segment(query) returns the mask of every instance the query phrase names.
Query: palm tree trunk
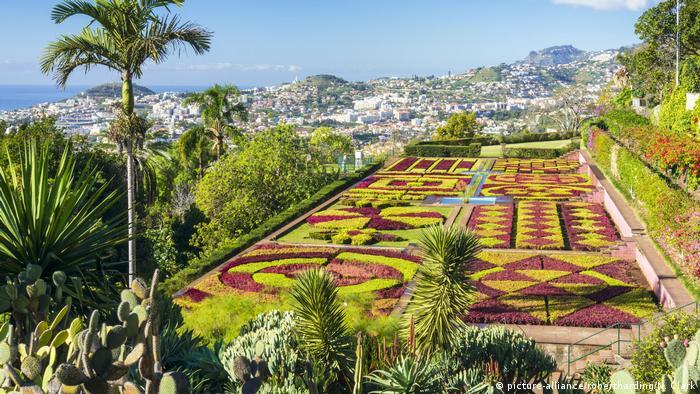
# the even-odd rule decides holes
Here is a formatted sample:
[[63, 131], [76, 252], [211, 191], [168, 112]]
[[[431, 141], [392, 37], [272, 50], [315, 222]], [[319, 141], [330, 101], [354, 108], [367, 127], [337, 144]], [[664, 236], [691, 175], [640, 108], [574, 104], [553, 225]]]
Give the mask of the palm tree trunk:
[[[135, 195], [135, 191], [134, 156], [134, 146], [133, 141], [130, 137], [126, 142], [127, 164], [127, 194], [128, 226], [128, 283], [131, 284], [135, 276], [136, 270], [136, 239], [135, 234], [136, 228]], [[134, 104], [134, 100], [132, 78], [129, 73], [123, 73], [122, 78], [123, 83], [122, 88], [122, 109], [125, 115], [129, 116], [133, 114]]]
[[217, 161], [223, 154], [224, 148], [224, 144], [225, 142], [224, 137], [222, 133], [221, 133], [217, 135], [218, 144], [217, 147]]

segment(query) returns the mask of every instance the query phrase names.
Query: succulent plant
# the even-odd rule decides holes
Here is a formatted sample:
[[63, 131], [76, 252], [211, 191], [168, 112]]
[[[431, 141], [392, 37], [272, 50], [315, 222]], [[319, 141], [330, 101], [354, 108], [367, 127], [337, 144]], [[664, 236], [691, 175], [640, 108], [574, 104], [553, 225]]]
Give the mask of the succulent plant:
[[[665, 358], [674, 371], [671, 375], [664, 375], [659, 383], [657, 392], [664, 394], [685, 394], [691, 392], [691, 388], [697, 390], [700, 380], [700, 330], [698, 330], [692, 340], [685, 340], [681, 341], [677, 335], [673, 338], [666, 337], [661, 344]], [[611, 376], [611, 383], [616, 394], [632, 394], [636, 392], [636, 386], [634, 378], [631, 373], [625, 370], [621, 370]]]
[[250, 394], [257, 393], [265, 382], [271, 375], [267, 362], [261, 358], [266, 349], [264, 343], [257, 341], [255, 351], [256, 355], [254, 359], [250, 361], [247, 357], [240, 355], [234, 359], [234, 371], [236, 378], [243, 382], [241, 390], [241, 394]]

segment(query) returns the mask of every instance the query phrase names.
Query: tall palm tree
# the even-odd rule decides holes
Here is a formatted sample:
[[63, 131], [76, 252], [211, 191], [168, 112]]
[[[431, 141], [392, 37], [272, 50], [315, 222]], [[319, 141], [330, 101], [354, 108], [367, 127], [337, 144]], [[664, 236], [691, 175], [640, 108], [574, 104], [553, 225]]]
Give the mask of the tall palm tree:
[[200, 93], [191, 94], [183, 103], [187, 105], [197, 105], [200, 109], [203, 123], [208, 135], [212, 140], [214, 149], [218, 158], [224, 153], [225, 147], [225, 139], [238, 130], [232, 124], [235, 117], [246, 122], [248, 114], [246, 107], [241, 103], [237, 99], [240, 94], [238, 88], [232, 85], [216, 85]]
[[177, 141], [177, 148], [181, 163], [185, 168], [192, 169], [192, 166], [196, 166], [196, 179], [201, 180], [204, 175], [205, 166], [212, 160], [210, 155], [212, 143], [208, 137], [205, 129], [199, 125], [186, 131]]
[[472, 233], [455, 226], [446, 227], [437, 224], [424, 230], [419, 241], [423, 263], [418, 272], [413, 299], [407, 309], [406, 317], [415, 319], [415, 343], [419, 355], [428, 357], [438, 351], [449, 348], [453, 336], [466, 325], [460, 318], [468, 311], [473, 290], [468, 279], [468, 268], [481, 249], [479, 238]]
[[58, 85], [64, 88], [72, 72], [81, 68], [87, 72], [94, 67], [101, 66], [120, 73], [122, 82], [121, 116], [123, 120], [118, 142], [125, 147], [127, 158], [127, 190], [129, 234], [129, 282], [133, 279], [136, 267], [135, 230], [136, 221], [134, 179], [134, 151], [140, 146], [145, 130], [138, 126], [143, 124], [134, 113], [133, 79], [142, 77], [143, 67], [147, 62], [162, 63], [173, 52], [178, 53], [190, 47], [197, 55], [209, 51], [212, 34], [205, 29], [190, 22], [184, 22], [176, 15], [171, 15], [168, 6], [182, 6], [185, 0], [65, 0], [54, 7], [51, 16], [55, 23], [61, 23], [74, 16], [82, 15], [88, 17], [90, 21], [78, 34], [64, 35], [48, 45], [41, 60], [41, 70], [46, 74], [53, 74]]

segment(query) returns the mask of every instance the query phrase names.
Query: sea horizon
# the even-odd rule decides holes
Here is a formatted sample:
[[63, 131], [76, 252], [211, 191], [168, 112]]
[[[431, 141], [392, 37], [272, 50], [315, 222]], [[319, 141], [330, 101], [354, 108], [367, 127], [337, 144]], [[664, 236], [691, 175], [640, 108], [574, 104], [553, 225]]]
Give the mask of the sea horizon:
[[[44, 103], [52, 103], [68, 99], [75, 96], [84, 91], [99, 85], [70, 85], [63, 89], [58, 88], [56, 85], [8, 84], [0, 84], [0, 112], [29, 108]], [[184, 93], [200, 91], [206, 89], [209, 85], [142, 85], [157, 93], [172, 92]], [[239, 86], [240, 89], [249, 89], [254, 88], [254, 86]]]

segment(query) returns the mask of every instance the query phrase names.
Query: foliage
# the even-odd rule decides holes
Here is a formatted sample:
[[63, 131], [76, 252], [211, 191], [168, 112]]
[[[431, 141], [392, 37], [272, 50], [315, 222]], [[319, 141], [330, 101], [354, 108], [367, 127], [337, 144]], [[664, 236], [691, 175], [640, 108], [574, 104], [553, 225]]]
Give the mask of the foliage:
[[468, 310], [472, 299], [472, 287], [467, 280], [467, 273], [471, 262], [481, 250], [479, 239], [472, 233], [454, 226], [446, 228], [438, 224], [423, 231], [420, 242], [423, 264], [419, 269], [413, 297], [406, 314], [415, 324], [415, 342], [419, 354], [428, 355], [449, 348], [452, 339], [465, 325], [460, 316]]
[[368, 383], [376, 387], [370, 394], [426, 394], [439, 392], [441, 388], [441, 383], [438, 378], [439, 376], [434, 369], [434, 365], [427, 359], [401, 355], [388, 370], [376, 370], [367, 376]]
[[686, 110], [686, 90], [682, 87], [678, 87], [672, 91], [670, 95], [664, 99], [660, 108], [657, 121], [659, 128], [673, 134], [683, 134], [691, 130], [691, 112]]
[[613, 106], [617, 109], [629, 109], [632, 104], [632, 98], [633, 92], [628, 86], [624, 86], [620, 91], [612, 100]]
[[182, 165], [185, 172], [193, 174], [192, 179], [201, 180], [204, 175], [206, 169], [214, 158], [210, 153], [213, 148], [213, 145], [207, 134], [206, 130], [202, 127], [196, 126], [186, 131], [178, 140], [176, 144], [179, 157], [179, 163]]
[[631, 360], [632, 366], [630, 371], [634, 375], [635, 379], [643, 383], [648, 384], [659, 382], [664, 374], [671, 374], [673, 370], [665, 358], [663, 350], [659, 345], [664, 338], [677, 336], [681, 338], [691, 338], [700, 327], [700, 319], [693, 315], [680, 312], [669, 314], [662, 319], [654, 323], [653, 330], [639, 341], [635, 341], [635, 351], [632, 356]]
[[679, 78], [682, 86], [685, 90], [689, 92], [696, 93], [700, 92], [700, 58], [696, 55], [690, 57], [682, 63]]
[[606, 364], [602, 364], [588, 363], [581, 375], [581, 380], [587, 387], [591, 388], [591, 394], [610, 394], [612, 393], [610, 380], [612, 372], [612, 370], [610, 366]]
[[503, 157], [512, 158], [531, 158], [554, 159], [562, 156], [569, 152], [570, 152], [579, 148], [579, 142], [572, 142], [572, 143], [562, 148], [520, 148], [506, 147], [503, 151]]
[[252, 139], [239, 153], [224, 155], [204, 177], [197, 187], [196, 198], [197, 206], [206, 216], [209, 221], [198, 226], [196, 245], [203, 249], [204, 253], [215, 250], [222, 244], [250, 231], [270, 217], [311, 195], [331, 180], [333, 176], [318, 171], [303, 145], [292, 126], [280, 126], [256, 134]]
[[471, 144], [464, 146], [443, 145], [439, 144], [421, 145], [407, 145], [404, 149], [406, 155], [412, 156], [435, 157], [478, 157], [481, 152], [481, 145], [477, 143], [471, 143]]
[[476, 119], [476, 114], [473, 112], [459, 112], [450, 116], [446, 124], [437, 128], [435, 132], [435, 139], [441, 140], [445, 140], [471, 137], [484, 127], [478, 123]]
[[99, 284], [99, 288], [104, 288], [104, 273], [100, 264], [101, 259], [125, 240], [124, 213], [103, 220], [107, 212], [119, 197], [115, 191], [109, 192], [106, 184], [98, 185], [97, 170], [88, 162], [80, 171], [76, 170], [76, 161], [71, 151], [70, 145], [65, 148], [52, 179], [49, 174], [49, 164], [50, 156], [46, 147], [40, 148], [36, 140], [26, 143], [17, 166], [13, 165], [8, 152], [8, 160], [11, 164], [8, 170], [0, 169], [0, 241], [1, 269], [7, 273], [20, 273], [31, 263], [41, 267], [45, 276], [49, 277], [58, 270], [85, 277], [90, 285]]
[[344, 155], [349, 155], [353, 153], [353, 146], [352, 139], [349, 135], [337, 133], [332, 129], [328, 127], [319, 127], [312, 132], [309, 142], [310, 149], [316, 151], [315, 156], [324, 164], [337, 162], [338, 159]]
[[334, 283], [333, 277], [323, 270], [312, 269], [300, 274], [290, 292], [293, 303], [295, 314], [296, 333], [302, 350], [310, 357], [321, 364], [332, 378], [340, 382], [347, 382], [348, 374], [352, 367], [352, 339], [345, 322], [345, 314], [342, 307], [337, 298], [338, 291]]
[[495, 326], [482, 329], [475, 327], [465, 328], [454, 337], [449, 355], [451, 361], [448, 365], [448, 375], [456, 374], [462, 371], [474, 368], [487, 372], [491, 366], [495, 368], [493, 372], [496, 381], [503, 383], [506, 388], [509, 384], [526, 383], [546, 383], [549, 376], [556, 368], [556, 363], [553, 357], [537, 347], [535, 341], [516, 331], [502, 327]]
[[211, 149], [216, 153], [216, 157], [220, 158], [226, 150], [226, 139], [236, 139], [240, 140], [242, 136], [241, 132], [232, 124], [235, 118], [245, 121], [248, 115], [247, 108], [238, 99], [240, 95], [240, 91], [233, 85], [220, 86], [221, 85], [215, 85], [210, 88], [200, 93], [194, 93], [190, 95], [183, 101], [183, 105], [194, 105], [199, 107], [204, 126], [203, 133], [211, 142]]

